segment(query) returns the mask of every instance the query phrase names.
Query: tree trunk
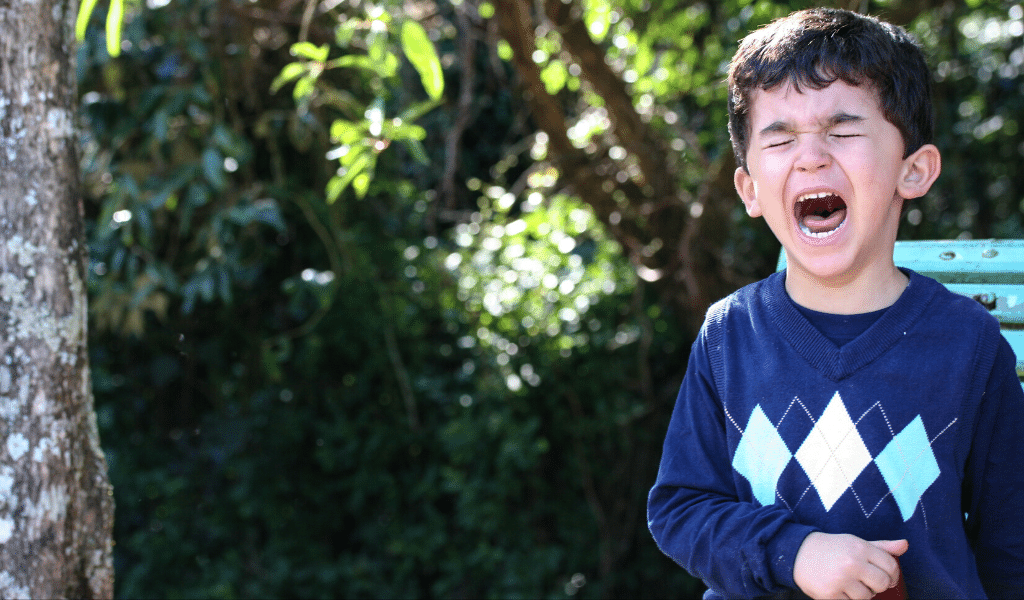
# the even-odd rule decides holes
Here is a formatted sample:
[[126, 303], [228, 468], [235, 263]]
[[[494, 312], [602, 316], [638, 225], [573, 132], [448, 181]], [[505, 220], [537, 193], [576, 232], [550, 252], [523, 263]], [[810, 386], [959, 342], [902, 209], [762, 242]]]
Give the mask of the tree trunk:
[[113, 501], [93, 410], [86, 343], [85, 247], [83, 233], [74, 109], [76, 102], [73, 27], [76, 4], [66, 0], [0, 1], [0, 197], [0, 540], [0, 598], [113, 597], [112, 539]]

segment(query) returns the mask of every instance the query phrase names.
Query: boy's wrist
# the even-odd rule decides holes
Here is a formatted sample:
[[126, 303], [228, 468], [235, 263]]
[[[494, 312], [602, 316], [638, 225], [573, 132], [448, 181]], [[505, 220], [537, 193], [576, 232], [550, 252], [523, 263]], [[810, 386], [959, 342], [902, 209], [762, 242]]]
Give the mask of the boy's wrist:
[[766, 545], [766, 555], [768, 559], [769, 570], [773, 579], [778, 585], [793, 589], [797, 589], [794, 577], [794, 567], [797, 553], [807, 536], [819, 530], [815, 527], [793, 522], [782, 528]]

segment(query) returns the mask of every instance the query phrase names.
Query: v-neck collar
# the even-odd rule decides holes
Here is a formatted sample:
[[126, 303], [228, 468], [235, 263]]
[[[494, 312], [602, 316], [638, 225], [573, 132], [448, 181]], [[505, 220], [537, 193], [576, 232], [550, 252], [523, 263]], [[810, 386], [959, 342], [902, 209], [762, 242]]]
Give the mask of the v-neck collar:
[[851, 375], [872, 362], [890, 349], [904, 337], [915, 322], [919, 319], [941, 285], [908, 269], [901, 269], [909, 278], [908, 285], [896, 302], [870, 327], [855, 339], [839, 347], [827, 338], [804, 317], [793, 305], [785, 290], [785, 270], [771, 275], [760, 288], [761, 303], [784, 337], [809, 364], [833, 381], [839, 381]]

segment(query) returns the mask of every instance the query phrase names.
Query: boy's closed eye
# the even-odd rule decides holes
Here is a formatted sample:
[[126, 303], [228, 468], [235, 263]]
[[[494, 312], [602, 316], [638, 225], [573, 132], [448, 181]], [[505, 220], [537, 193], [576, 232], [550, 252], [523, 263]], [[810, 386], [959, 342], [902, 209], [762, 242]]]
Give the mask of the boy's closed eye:
[[848, 129], [847, 127], [846, 129], [834, 130], [828, 132], [828, 135], [834, 138], [838, 138], [842, 139], [859, 137], [863, 134], [858, 131]]

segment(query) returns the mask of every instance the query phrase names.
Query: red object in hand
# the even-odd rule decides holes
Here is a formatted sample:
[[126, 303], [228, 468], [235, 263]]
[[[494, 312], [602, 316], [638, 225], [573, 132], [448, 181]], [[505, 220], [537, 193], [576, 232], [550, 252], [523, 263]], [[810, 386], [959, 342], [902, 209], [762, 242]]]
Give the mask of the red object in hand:
[[906, 600], [908, 598], [902, 572], [900, 569], [897, 585], [873, 596], [872, 600]]

